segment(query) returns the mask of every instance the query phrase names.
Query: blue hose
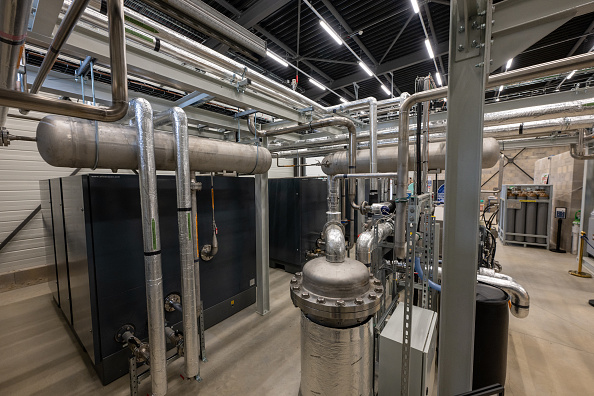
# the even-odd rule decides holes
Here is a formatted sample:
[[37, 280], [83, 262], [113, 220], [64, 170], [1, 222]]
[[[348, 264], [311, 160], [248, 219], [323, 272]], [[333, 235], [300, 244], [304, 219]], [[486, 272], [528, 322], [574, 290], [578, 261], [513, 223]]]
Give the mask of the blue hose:
[[[415, 261], [415, 270], [422, 281], [424, 278], [423, 272], [420, 265], [420, 258], [416, 256]], [[429, 282], [429, 287], [439, 292], [441, 292], [441, 285], [440, 285], [436, 283], [429, 279], [428, 284]]]

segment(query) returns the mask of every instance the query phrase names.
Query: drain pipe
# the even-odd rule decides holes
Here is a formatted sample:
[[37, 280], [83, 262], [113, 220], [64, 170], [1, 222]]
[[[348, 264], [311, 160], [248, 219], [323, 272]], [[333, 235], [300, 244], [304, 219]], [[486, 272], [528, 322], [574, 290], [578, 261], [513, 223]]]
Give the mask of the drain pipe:
[[138, 164], [142, 219], [145, 270], [150, 351], [150, 370], [152, 385], [152, 395], [157, 396], [164, 396], [167, 392], [166, 353], [166, 344], [164, 326], [165, 321], [163, 306], [163, 287], [159, 219], [158, 211], [157, 188], [154, 146], [154, 135], [152, 115], [152, 108], [148, 101], [140, 98], [131, 100], [128, 115], [132, 118], [131, 123], [136, 126], [138, 134]]
[[169, 124], [172, 124], [174, 140], [174, 146], [176, 157], [177, 210], [179, 233], [182, 301], [183, 307], [182, 315], [183, 321], [185, 374], [189, 378], [198, 378], [200, 373], [198, 324], [197, 317], [193, 250], [191, 204], [190, 172], [188, 126], [186, 113], [180, 107], [174, 107], [169, 110], [156, 116], [153, 121], [155, 128]]

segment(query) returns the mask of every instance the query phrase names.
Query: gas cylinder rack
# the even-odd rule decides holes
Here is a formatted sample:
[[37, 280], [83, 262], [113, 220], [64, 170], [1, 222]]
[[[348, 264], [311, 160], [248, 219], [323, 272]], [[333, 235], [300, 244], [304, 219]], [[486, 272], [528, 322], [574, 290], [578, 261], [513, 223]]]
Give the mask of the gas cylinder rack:
[[499, 237], [504, 244], [517, 244], [525, 246], [534, 246], [549, 247], [551, 222], [553, 185], [521, 184], [516, 185], [503, 185], [501, 192], [501, 201], [499, 219]]

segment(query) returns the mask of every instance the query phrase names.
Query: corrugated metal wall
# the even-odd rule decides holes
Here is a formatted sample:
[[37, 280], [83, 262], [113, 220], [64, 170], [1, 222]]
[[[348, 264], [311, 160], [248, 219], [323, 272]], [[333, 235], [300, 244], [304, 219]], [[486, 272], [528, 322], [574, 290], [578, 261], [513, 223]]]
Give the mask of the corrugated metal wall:
[[[39, 180], [68, 176], [74, 169], [53, 167], [45, 163], [39, 154], [35, 142], [14, 141], [7, 147], [0, 147], [0, 241], [3, 241], [40, 203]], [[46, 265], [41, 213], [38, 213], [0, 253], [0, 274], [40, 266]], [[28, 119], [16, 118], [9, 116], [6, 127], [10, 134], [34, 137], [38, 122], [45, 114], [32, 112], [27, 116], [34, 119]], [[18, 111], [11, 109], [9, 115], [21, 116]], [[83, 169], [80, 173], [89, 173], [91, 169]], [[105, 170], [96, 172], [105, 173]]]

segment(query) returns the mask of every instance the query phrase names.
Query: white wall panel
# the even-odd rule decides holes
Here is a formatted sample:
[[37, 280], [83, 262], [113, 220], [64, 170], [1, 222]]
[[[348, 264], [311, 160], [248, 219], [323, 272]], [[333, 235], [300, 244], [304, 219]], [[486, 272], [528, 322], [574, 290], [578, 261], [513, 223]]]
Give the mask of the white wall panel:
[[[269, 178], [279, 178], [294, 177], [294, 167], [277, 167], [277, 163], [275, 158], [273, 158], [271, 167], [269, 171]], [[294, 160], [289, 158], [287, 159], [279, 159], [279, 165], [292, 165]]]

